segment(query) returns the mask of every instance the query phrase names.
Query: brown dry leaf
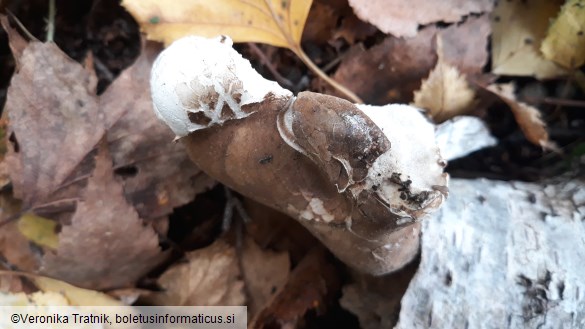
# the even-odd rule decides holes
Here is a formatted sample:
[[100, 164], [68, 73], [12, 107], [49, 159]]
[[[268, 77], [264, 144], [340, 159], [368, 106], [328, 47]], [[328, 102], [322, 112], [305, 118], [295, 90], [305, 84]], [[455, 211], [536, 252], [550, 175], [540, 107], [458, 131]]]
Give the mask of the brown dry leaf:
[[187, 35], [199, 35], [207, 37], [214, 37], [221, 34], [229, 35], [236, 42], [256, 42], [267, 43], [272, 45], [291, 48], [294, 44], [299, 45], [306, 20], [312, 1], [308, 0], [217, 0], [212, 3], [202, 0], [175, 1], [169, 0], [125, 0], [121, 3], [136, 19], [149, 39], [160, 41], [168, 44], [177, 39]]
[[461, 21], [468, 14], [478, 14], [491, 11], [493, 4], [493, 0], [446, 0], [442, 1], [422, 0], [412, 0], [408, 1], [398, 0], [373, 0], [367, 1], [349, 0], [349, 3], [357, 15], [361, 19], [374, 25], [385, 33], [389, 33], [397, 37], [414, 37], [417, 33], [418, 26], [441, 21], [449, 23]]
[[259, 246], [280, 252], [287, 252], [292, 263], [299, 263], [306, 255], [306, 254], [316, 246], [321, 245], [317, 238], [308, 232], [299, 222], [288, 216], [278, 211], [254, 201], [248, 198], [244, 198], [244, 202], [245, 209], [252, 220], [246, 224], [246, 231]]
[[152, 109], [149, 80], [152, 63], [160, 50], [160, 46], [148, 41], [144, 46], [141, 54], [134, 64], [120, 75], [108, 88], [100, 98], [100, 106], [105, 114], [108, 140], [116, 171], [123, 180], [125, 194], [143, 219], [155, 219], [170, 214], [174, 208], [190, 202], [198, 194], [211, 187], [215, 182], [198, 169], [189, 159], [182, 143], [172, 143], [174, 135], [168, 127], [157, 118]]
[[563, 6], [558, 16], [548, 30], [546, 37], [542, 42], [541, 49], [544, 57], [557, 63], [568, 69], [573, 69], [582, 66], [585, 62], [585, 1], [581, 0], [569, 0]]
[[551, 78], [566, 74], [566, 70], [553, 62], [545, 59], [540, 52], [541, 43], [545, 35], [551, 19], [555, 17], [563, 0], [534, 0], [529, 2], [521, 0], [510, 0], [508, 1], [499, 1], [492, 14], [492, 72], [501, 75], [535, 76], [540, 79]]
[[0, 256], [12, 265], [23, 271], [33, 271], [38, 268], [39, 264], [40, 255], [38, 252], [37, 248], [31, 248], [31, 244], [29, 240], [21, 234], [16, 221], [12, 221], [2, 225], [0, 231]]
[[[96, 137], [101, 138], [106, 129], [116, 172], [124, 178], [124, 188], [126, 196], [135, 206], [144, 219], [155, 219], [168, 215], [173, 208], [188, 203], [195, 195], [211, 186], [214, 182], [192, 164], [180, 143], [171, 143], [174, 136], [170, 130], [157, 119], [152, 108], [149, 85], [149, 74], [152, 63], [160, 48], [151, 43], [146, 46], [134, 65], [119, 76], [100, 98], [95, 95], [95, 77], [79, 64], [70, 59], [55, 46], [33, 43], [22, 52], [33, 58], [56, 62], [52, 70], [46, 70], [40, 65], [49, 65], [43, 62], [19, 61], [22, 70], [15, 76], [9, 91], [6, 108], [10, 117], [9, 128], [15, 133], [6, 164], [15, 186], [16, 196], [30, 201], [23, 206], [24, 210], [43, 208], [47, 204], [55, 208], [50, 214], [56, 214], [65, 209], [59, 202], [67, 199], [70, 212], [92, 169], [93, 155]], [[11, 45], [23, 40], [18, 33], [8, 29]], [[51, 178], [68, 176], [64, 181]], [[29, 173], [39, 173], [40, 179], [34, 180], [35, 175]], [[73, 115], [62, 118], [69, 110]], [[47, 188], [46, 180], [54, 180]], [[63, 95], [64, 90], [70, 90], [70, 94]], [[68, 167], [68, 174], [60, 174]], [[31, 99], [35, 100], [34, 106], [30, 106]], [[39, 69], [43, 74], [35, 74]]]
[[288, 252], [275, 252], [267, 250], [263, 250], [256, 244], [252, 238], [248, 236], [244, 242], [241, 263], [244, 280], [249, 297], [248, 305], [248, 309], [250, 316], [254, 315], [268, 304], [275, 294], [278, 291], [284, 286], [288, 279], [290, 271], [290, 262]]
[[235, 249], [224, 241], [219, 238], [210, 246], [187, 253], [186, 258], [186, 263], [177, 263], [167, 270], [158, 280], [163, 292], [153, 294], [144, 298], [146, 302], [154, 305], [193, 306], [230, 306], [245, 305], [244, 282], [240, 279], [241, 275]]
[[436, 66], [431, 72], [428, 78], [423, 81], [420, 89], [414, 92], [414, 105], [420, 108], [426, 109], [428, 114], [432, 117], [435, 122], [439, 123], [449, 119], [455, 116], [463, 114], [469, 111], [474, 102], [475, 93], [469, 86], [465, 76], [461, 74], [457, 68], [446, 63], [444, 59], [442, 41], [441, 37], [437, 37], [437, 50], [438, 60]]
[[[25, 292], [25, 284], [21, 276], [14, 274], [16, 273], [11, 273], [9, 269], [7, 269], [0, 265], [0, 294], [16, 293]], [[5, 304], [0, 303], [1, 306]]]
[[399, 313], [401, 300], [408, 286], [418, 267], [418, 263], [414, 262], [398, 272], [392, 274], [379, 277], [374, 277], [358, 273], [353, 273], [353, 282], [343, 287], [343, 295], [340, 300], [341, 306], [358, 317], [362, 329], [393, 328], [397, 322]]
[[59, 245], [55, 253], [49, 251], [44, 255], [41, 271], [48, 276], [58, 278], [81, 287], [90, 287], [94, 289], [108, 289], [132, 286], [135, 282], [163, 260], [165, 256], [161, 251], [158, 244], [158, 236], [152, 228], [143, 224], [136, 211], [125, 199], [122, 184], [113, 177], [111, 157], [104, 142], [99, 148], [93, 175], [88, 180], [87, 187], [83, 194], [83, 201], [79, 202], [70, 225], [64, 226], [59, 236]]
[[[9, 118], [11, 136], [15, 141], [6, 158], [16, 197], [23, 200], [23, 209], [29, 209], [48, 200], [73, 172], [104, 134], [105, 129], [95, 93], [96, 76], [65, 55], [54, 43], [42, 43], [33, 41], [24, 50], [21, 56], [16, 58], [20, 70], [14, 74], [7, 95], [6, 110]], [[22, 39], [18, 34], [10, 34], [10, 41]]]
[[359, 40], [363, 40], [370, 36], [374, 35], [377, 31], [376, 27], [359, 19], [356, 15], [353, 14], [343, 18], [341, 25], [332, 38], [343, 38], [351, 45], [355, 44], [355, 42]]
[[0, 190], [0, 257], [13, 266], [23, 271], [32, 271], [38, 268], [39, 260], [39, 256], [31, 246], [29, 240], [19, 231], [18, 222], [10, 219], [17, 218], [21, 208], [21, 203], [17, 200], [13, 198], [12, 193], [5, 190]]
[[311, 7], [302, 36], [303, 42], [311, 42], [319, 44], [327, 42], [331, 36], [336, 27], [338, 16], [339, 15], [333, 7], [326, 3], [315, 1]]
[[[148, 45], [134, 65], [122, 74], [99, 99], [95, 94], [93, 75], [54, 46], [32, 43], [21, 52], [30, 57], [58, 63], [53, 70], [46, 70], [40, 66], [48, 65], [41, 61], [20, 61], [21, 70], [15, 77], [10, 89], [7, 105], [8, 115], [12, 117], [9, 128], [15, 132], [6, 165], [19, 196], [28, 201], [23, 210], [43, 211], [50, 218], [62, 218], [61, 213], [73, 210], [93, 166], [94, 141], [98, 131], [101, 138], [106, 128], [117, 174], [123, 177], [125, 194], [138, 210], [143, 219], [156, 219], [168, 215], [173, 208], [191, 201], [195, 195], [212, 185], [213, 181], [191, 163], [181, 144], [171, 143], [173, 135], [168, 128], [157, 119], [152, 109], [149, 88], [149, 73], [153, 60], [160, 48]], [[10, 41], [22, 41], [21, 36], [9, 29]], [[36, 181], [30, 172], [43, 174]], [[61, 176], [69, 176], [65, 181], [52, 179]], [[64, 168], [71, 168], [67, 174], [60, 174]], [[74, 113], [66, 118], [61, 118], [69, 111]], [[72, 91], [67, 95], [61, 94], [68, 89]], [[52, 144], [59, 144], [59, 149], [52, 148]], [[34, 74], [38, 70], [43, 71], [43, 75]], [[34, 106], [29, 106], [32, 98], [35, 102]], [[20, 142], [21, 131], [24, 140]]]
[[553, 150], [557, 149], [554, 143], [549, 140], [549, 136], [546, 128], [546, 124], [542, 121], [541, 114], [536, 108], [516, 100], [514, 83], [509, 83], [507, 84], [493, 84], [487, 87], [488, 90], [496, 95], [510, 107], [518, 124], [528, 141], [532, 143], [540, 146], [545, 149]]
[[280, 289], [269, 304], [249, 322], [248, 328], [295, 328], [306, 313], [310, 310], [318, 312], [323, 311], [330, 299], [338, 293], [340, 288], [340, 278], [337, 270], [328, 258], [327, 254], [322, 247], [316, 247], [303, 259], [290, 275], [288, 281], [285, 286]]
[[[380, 105], [391, 103], [410, 103], [413, 99], [413, 92], [420, 88], [422, 79], [426, 78], [431, 70], [436, 65], [437, 58], [433, 40], [437, 35], [441, 36], [444, 46], [445, 62], [457, 68], [462, 72], [469, 75], [477, 74], [481, 72], [487, 60], [487, 37], [490, 33], [488, 17], [484, 15], [480, 17], [467, 19], [464, 23], [441, 30], [433, 26], [423, 29], [413, 38], [405, 39], [389, 36], [381, 43], [367, 50], [361, 45], [352, 46], [340, 64], [334, 75], [334, 79], [352, 89], [369, 104]], [[332, 93], [335, 91], [327, 90]]]

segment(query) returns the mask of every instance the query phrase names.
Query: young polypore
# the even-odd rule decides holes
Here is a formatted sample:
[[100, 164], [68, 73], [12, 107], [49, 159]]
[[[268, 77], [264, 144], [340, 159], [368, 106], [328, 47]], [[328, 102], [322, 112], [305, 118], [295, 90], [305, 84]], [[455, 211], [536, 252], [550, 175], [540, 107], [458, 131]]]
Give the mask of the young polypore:
[[389, 105], [381, 107], [354, 104], [339, 98], [311, 92], [302, 92], [295, 96], [275, 83], [264, 79], [232, 47], [232, 39], [222, 36], [214, 39], [188, 37], [178, 40], [161, 53], [154, 64], [151, 77], [151, 90], [156, 113], [185, 145], [192, 160], [206, 173], [239, 193], [294, 217], [314, 234], [342, 261], [362, 271], [374, 274], [384, 274], [401, 268], [415, 256], [418, 250], [420, 225], [417, 220], [440, 207], [446, 195], [448, 176], [442, 172], [445, 164], [434, 141], [434, 126], [415, 108], [404, 105]]

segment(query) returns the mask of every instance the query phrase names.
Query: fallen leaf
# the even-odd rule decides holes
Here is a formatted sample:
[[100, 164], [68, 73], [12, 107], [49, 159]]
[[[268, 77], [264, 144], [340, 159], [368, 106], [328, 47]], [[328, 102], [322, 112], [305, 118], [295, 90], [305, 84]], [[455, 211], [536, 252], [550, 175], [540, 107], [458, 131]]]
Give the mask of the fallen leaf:
[[71, 225], [64, 226], [59, 236], [59, 245], [55, 252], [47, 251], [43, 259], [42, 273], [82, 287], [90, 287], [94, 289], [108, 289], [132, 286], [135, 282], [163, 260], [165, 256], [159, 248], [157, 235], [151, 227], [145, 226], [134, 208], [125, 199], [122, 185], [113, 175], [111, 158], [105, 143], [100, 146], [93, 175], [88, 180], [87, 187], [83, 194], [83, 200], [78, 203], [77, 208], [71, 220]]
[[546, 59], [551, 60], [569, 69], [573, 69], [582, 66], [585, 62], [585, 1], [581, 0], [568, 0], [562, 7], [558, 16], [549, 28], [546, 36], [540, 48]]
[[362, 41], [368, 37], [374, 35], [377, 31], [376, 27], [368, 23], [361, 20], [354, 14], [348, 16], [343, 18], [341, 25], [335, 33], [333, 38], [342, 38], [346, 40], [348, 44], [352, 45], [356, 43], [356, 41]]
[[494, 2], [490, 0], [476, 0], [472, 1], [464, 0], [448, 0], [444, 1], [416, 0], [405, 1], [401, 0], [373, 0], [367, 1], [349, 0], [349, 3], [359, 18], [376, 26], [384, 33], [389, 33], [397, 37], [413, 37], [417, 34], [417, 30], [419, 26], [441, 21], [449, 23], [458, 22], [466, 16], [470, 14], [478, 14], [491, 11]]
[[[30, 209], [34, 206], [45, 202], [71, 175], [87, 154], [94, 147], [105, 132], [102, 115], [95, 95], [96, 77], [64, 54], [55, 44], [32, 41], [24, 50], [21, 57], [16, 58], [20, 70], [14, 74], [7, 95], [6, 109], [10, 125], [10, 133], [18, 145], [11, 148], [6, 158], [11, 170], [10, 174], [16, 197], [23, 200], [23, 209]], [[9, 40], [20, 39], [19, 35], [11, 34]]]
[[536, 108], [516, 100], [514, 83], [509, 83], [507, 84], [493, 84], [487, 87], [487, 90], [491, 92], [497, 96], [510, 107], [518, 124], [528, 141], [545, 149], [554, 150], [557, 148], [554, 143], [549, 140], [549, 136], [546, 129], [546, 125], [542, 120], [540, 111]]
[[398, 272], [379, 277], [374, 277], [358, 273], [353, 273], [352, 282], [343, 286], [343, 294], [340, 300], [341, 306], [358, 317], [360, 323], [360, 327], [364, 329], [393, 328], [397, 322], [400, 308], [400, 304], [402, 297], [405, 293], [408, 286], [418, 267], [418, 262], [414, 262]]
[[[142, 227], [146, 219], [162, 234], [166, 234], [167, 216], [174, 208], [190, 202], [200, 192], [215, 183], [191, 163], [181, 144], [172, 144], [173, 134], [155, 117], [150, 99], [149, 82], [150, 67], [159, 48], [148, 45], [135, 64], [120, 76], [100, 98], [95, 93], [95, 78], [90, 70], [71, 60], [54, 45], [33, 42], [23, 49], [21, 58], [16, 54], [20, 69], [9, 88], [6, 109], [10, 118], [9, 127], [10, 140], [8, 153], [1, 170], [10, 174], [16, 196], [28, 202], [10, 216], [18, 215], [22, 211], [50, 219], [65, 227], [71, 222], [71, 217], [83, 195], [94, 167], [95, 137], [101, 138], [106, 132], [114, 163], [114, 172], [125, 190], [123, 196], [139, 214], [140, 222], [135, 224]], [[34, 237], [32, 244], [18, 231], [18, 227], [8, 223], [0, 233], [0, 245], [6, 246], [2, 251], [3, 256], [20, 270], [35, 271], [42, 252], [40, 246], [47, 246], [46, 239], [42, 243]], [[68, 267], [91, 271], [90, 260], [75, 253], [81, 251], [76, 247], [66, 252], [59, 250], [58, 255], [68, 256], [67, 267], [51, 269], [64, 278], [80, 276], [80, 273], [61, 273]], [[138, 267], [132, 277], [103, 277], [107, 282], [98, 282], [99, 278], [88, 276], [87, 282], [75, 283], [91, 285], [129, 285], [135, 283], [129, 281], [142, 275], [153, 265], [147, 261], [143, 267]], [[126, 244], [112, 243], [109, 249], [96, 248], [90, 252], [97, 258], [108, 259], [125, 252]], [[75, 245], [76, 236], [95, 241], [95, 237], [89, 233], [70, 236], [68, 244]], [[9, 30], [10, 43], [23, 40], [14, 30]], [[110, 275], [127, 275], [124, 268], [120, 272], [112, 271]], [[127, 243], [127, 235], [113, 234]], [[158, 238], [154, 234], [153, 246], [158, 247]], [[144, 249], [144, 255], [152, 255], [152, 249]], [[45, 70], [45, 64], [51, 66], [51, 70]], [[104, 208], [104, 217], [109, 208]], [[99, 235], [105, 232], [93, 232]]]
[[[8, 274], [9, 270], [4, 268], [3, 266], [0, 266], [0, 296], [2, 293], [6, 294], [13, 293], [11, 294], [18, 293], [25, 291], [25, 285], [21, 277], [17, 275]], [[0, 302], [0, 305], [6, 305], [4, 304]]]
[[39, 291], [32, 293], [16, 293], [12, 292], [5, 294], [0, 294], [0, 305], [10, 305], [14, 306], [21, 305], [55, 306], [59, 305], [64, 306], [122, 306], [124, 304], [108, 295], [101, 292], [80, 288], [59, 280], [32, 274], [17, 272], [5, 272], [0, 273], [0, 279], [11, 278], [22, 278], [24, 277], [33, 282]]
[[358, 103], [363, 102], [352, 92], [328, 77], [311, 59], [303, 50], [300, 43], [307, 17], [313, 0], [216, 0], [211, 7], [208, 1], [200, 0], [191, 0], [178, 2], [166, 0], [125, 0], [121, 3], [136, 19], [149, 39], [163, 42], [167, 45], [180, 38], [189, 35], [197, 35], [207, 37], [215, 37], [219, 35], [227, 35], [235, 42], [259, 42], [290, 49], [315, 73], [346, 97]]
[[428, 114], [432, 117], [435, 122], [439, 123], [458, 115], [464, 114], [470, 109], [474, 102], [475, 93], [469, 86], [465, 76], [461, 74], [457, 68], [446, 63], [444, 59], [442, 41], [441, 37], [437, 37], [437, 50], [438, 60], [436, 66], [431, 72], [427, 79], [423, 80], [420, 90], [414, 92], [414, 105], [420, 108], [426, 109]]
[[[101, 292], [80, 288], [59, 280], [41, 276], [35, 276], [32, 280], [40, 290], [46, 293], [56, 293], [64, 297], [67, 301], [67, 305], [84, 306], [120, 306], [125, 304]], [[50, 306], [55, 304], [46, 304]]]
[[261, 249], [254, 241], [251, 237], [247, 236], [244, 242], [241, 259], [242, 272], [249, 298], [247, 305], [250, 316], [254, 316], [257, 312], [266, 307], [277, 291], [279, 291], [286, 283], [288, 279], [290, 271], [290, 262], [288, 252], [275, 252]]
[[284, 252], [288, 253], [292, 264], [298, 264], [306, 255], [312, 249], [320, 244], [316, 237], [309, 233], [299, 222], [284, 214], [248, 198], [244, 198], [244, 203], [245, 209], [251, 219], [247, 224], [246, 222], [246, 231], [253, 240], [262, 248], [269, 248], [278, 252]]
[[[196, 194], [213, 185], [213, 181], [192, 164], [180, 143], [174, 144], [170, 142], [174, 136], [156, 117], [151, 104], [149, 80], [150, 68], [161, 47], [148, 43], [133, 66], [121, 74], [99, 99], [95, 92], [95, 78], [92, 72], [70, 59], [54, 45], [33, 42], [22, 51], [21, 70], [13, 79], [6, 106], [10, 120], [8, 133], [13, 133], [6, 162], [15, 191], [16, 196], [26, 201], [22, 210], [35, 210], [52, 219], [65, 210], [72, 211], [77, 200], [93, 167], [93, 154], [97, 140], [102, 137], [106, 130], [116, 173], [124, 179], [125, 194], [145, 219], [157, 219], [170, 214], [174, 208], [190, 202]], [[20, 35], [5, 25], [8, 30], [11, 44], [22, 42]], [[44, 70], [42, 65], [50, 65], [41, 61], [55, 61], [54, 70]], [[69, 110], [74, 114], [62, 119]], [[33, 74], [38, 70], [43, 71], [43, 75]], [[69, 95], [62, 94], [70, 89]], [[31, 107], [31, 99], [36, 101]]]
[[[8, 150], [6, 145], [7, 137], [7, 130], [8, 122], [6, 118], [0, 118], [0, 161], [4, 161], [4, 157]], [[0, 171], [0, 187], [2, 187], [6, 185], [6, 181], [7, 177], [5, 177], [7, 173]]]
[[282, 47], [289, 47], [293, 44], [299, 44], [312, 0], [251, 0], [247, 1], [231, 0], [214, 0], [212, 7], [208, 1], [198, 0], [183, 1], [179, 2], [166, 0], [125, 0], [121, 3], [136, 19], [149, 39], [163, 42], [168, 45], [173, 41], [187, 35], [199, 35], [207, 37], [214, 37], [221, 34], [229, 35], [236, 42], [260, 42]]
[[141, 54], [134, 64], [119, 76], [100, 97], [100, 106], [105, 114], [108, 140], [117, 175], [122, 178], [126, 197], [134, 206], [142, 218], [150, 220], [168, 215], [176, 208], [193, 200], [195, 196], [213, 186], [215, 182], [196, 167], [189, 159], [182, 143], [171, 143], [175, 135], [154, 114], [150, 92], [150, 70], [155, 58], [160, 50], [160, 46], [152, 42], [147, 42], [144, 46]]
[[32, 213], [26, 213], [18, 219], [17, 225], [20, 232], [24, 237], [40, 246], [44, 246], [52, 249], [56, 249], [58, 245], [57, 228], [57, 224], [55, 221], [38, 216]]
[[316, 247], [303, 259], [291, 273], [288, 281], [275, 295], [270, 304], [259, 313], [249, 323], [248, 328], [295, 328], [310, 309], [318, 313], [324, 309], [328, 303], [330, 298], [338, 293], [340, 286], [340, 278], [337, 270], [328, 258], [327, 254], [322, 247]]
[[550, 20], [557, 14], [560, 5], [565, 1], [559, 0], [536, 0], [528, 2], [520, 0], [498, 1], [492, 15], [492, 73], [503, 75], [534, 76], [539, 79], [551, 78], [567, 74], [566, 70], [543, 57], [539, 50]]
[[211, 246], [186, 253], [186, 262], [175, 264], [162, 274], [158, 282], [163, 291], [144, 298], [145, 302], [155, 305], [194, 306], [230, 306], [245, 305], [244, 283], [240, 278], [241, 274], [235, 249], [224, 241], [218, 238]]
[[58, 293], [52, 292], [44, 293], [46, 292], [37, 292], [29, 294], [21, 292], [19, 293], [0, 293], [0, 304], [4, 306], [69, 306], [68, 302], [64, 296]]
[[[29, 241], [20, 231], [18, 226], [18, 222], [12, 219], [18, 218], [21, 208], [21, 202], [15, 199], [9, 190], [0, 190], [0, 257], [9, 264], [23, 271], [34, 271], [39, 266], [39, 255], [31, 245]], [[0, 166], [4, 165], [3, 162]]]
[[[333, 78], [356, 92], [367, 104], [382, 105], [390, 103], [412, 103], [414, 91], [419, 89], [422, 79], [426, 78], [436, 64], [437, 58], [433, 40], [440, 34], [444, 44], [444, 58], [445, 62], [457, 68], [465, 74], [472, 75], [480, 73], [487, 61], [487, 37], [490, 32], [488, 19], [485, 15], [477, 18], [470, 18], [460, 25], [452, 26], [442, 30], [432, 26], [423, 29], [413, 38], [405, 39], [389, 36], [381, 43], [374, 46], [367, 50], [360, 44], [352, 46], [340, 64]], [[331, 94], [334, 90], [326, 89]]]
[[38, 249], [32, 248], [29, 240], [20, 233], [17, 222], [15, 221], [8, 222], [10, 223], [3, 224], [0, 230], [0, 256], [4, 259], [11, 265], [23, 271], [33, 271], [37, 269], [39, 265], [40, 254], [38, 253]]
[[330, 38], [336, 28], [338, 18], [338, 14], [333, 7], [326, 3], [315, 1], [311, 7], [308, 16], [309, 17], [306, 21], [306, 25], [302, 34], [302, 38], [303, 42], [312, 42], [318, 44], [326, 43]]

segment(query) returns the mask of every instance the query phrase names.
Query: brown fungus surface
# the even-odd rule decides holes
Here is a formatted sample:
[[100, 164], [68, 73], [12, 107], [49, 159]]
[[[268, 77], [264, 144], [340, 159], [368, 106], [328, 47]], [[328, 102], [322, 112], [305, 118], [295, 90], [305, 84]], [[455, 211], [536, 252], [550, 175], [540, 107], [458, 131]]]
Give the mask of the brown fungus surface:
[[[443, 172], [444, 162], [434, 141], [434, 127], [416, 108], [404, 105], [391, 105], [384, 107], [371, 107], [353, 104], [340, 98], [304, 91], [296, 97], [275, 83], [264, 79], [224, 40], [189, 37], [178, 41], [162, 53], [153, 67], [151, 84], [155, 109], [159, 115], [183, 142], [193, 162], [210, 176], [243, 195], [287, 214], [296, 219], [324, 243], [336, 256], [349, 265], [368, 273], [381, 274], [399, 269], [415, 257], [418, 250], [420, 227], [418, 221], [441, 205], [445, 196], [440, 187], [447, 185], [447, 176]], [[191, 112], [204, 113], [213, 120], [204, 126], [190, 120]], [[192, 88], [177, 87], [186, 84]]]

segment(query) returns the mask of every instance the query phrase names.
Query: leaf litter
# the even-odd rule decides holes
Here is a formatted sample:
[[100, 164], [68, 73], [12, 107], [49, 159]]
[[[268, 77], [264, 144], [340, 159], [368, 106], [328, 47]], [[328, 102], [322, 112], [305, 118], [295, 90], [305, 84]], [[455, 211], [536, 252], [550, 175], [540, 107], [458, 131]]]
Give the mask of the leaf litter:
[[444, 59], [444, 54], [442, 38], [438, 35], [437, 40], [437, 52], [438, 60], [436, 65], [429, 75], [427, 79], [423, 80], [420, 90], [414, 92], [414, 105], [422, 109], [426, 109], [428, 114], [435, 122], [440, 123], [455, 116], [464, 114], [470, 110], [474, 103], [475, 92], [470, 88], [465, 76], [461, 74], [457, 68], [446, 63]]
[[397, 37], [414, 37], [417, 33], [418, 26], [436, 22], [443, 22], [452, 23], [461, 21], [466, 16], [472, 14], [480, 14], [491, 10], [494, 3], [490, 0], [458, 0], [442, 1], [420, 0], [403, 1], [401, 0], [373, 0], [369, 1], [349, 0], [349, 3], [357, 14], [361, 19], [376, 26], [385, 33], [391, 34]]
[[[96, 79], [94, 73], [67, 57], [55, 44], [32, 41], [16, 56], [19, 69], [14, 76], [5, 109], [9, 119], [8, 133], [12, 136], [5, 162], [15, 196], [23, 201], [21, 211], [34, 213], [57, 221], [53, 231], [44, 231], [43, 240], [32, 239], [34, 250], [43, 253], [43, 241], [60, 241], [57, 256], [45, 255], [43, 266], [46, 271], [80, 285], [100, 289], [124, 287], [133, 284], [163, 259], [158, 256], [159, 236], [148, 226], [164, 228], [173, 208], [190, 202], [196, 194], [212, 186], [213, 181], [191, 164], [181, 145], [171, 143], [172, 133], [158, 121], [151, 108], [148, 79], [150, 66], [159, 48], [147, 45], [142, 56], [99, 98], [95, 93]], [[124, 229], [127, 225], [131, 227], [151, 230], [149, 247], [142, 251], [154, 259], [132, 270], [127, 278], [117, 277], [114, 270], [112, 276], [100, 278], [101, 270], [88, 261], [101, 257], [104, 266], [130, 267], [131, 259], [113, 261], [120, 254], [145, 247], [142, 240], [127, 240]], [[107, 190], [101, 190], [112, 204], [129, 202], [125, 215], [130, 209], [137, 212], [135, 216], [118, 218], [118, 214], [109, 211], [101, 193], [88, 193], [90, 177], [105, 182], [115, 178], [123, 193], [110, 195]], [[108, 159], [114, 164], [98, 172], [94, 171], [96, 145], [105, 135], [108, 141]], [[30, 270], [39, 266], [39, 255], [18, 256], [17, 252], [5, 251], [12, 260]], [[5, 244], [29, 250], [26, 240], [16, 226], [12, 234], [4, 236]], [[98, 242], [106, 235], [124, 240], [128, 245], [114, 244], [106, 251]], [[97, 222], [83, 222], [83, 211], [99, 217], [107, 223], [119, 221], [114, 225], [99, 227]], [[27, 224], [25, 232], [41, 232], [44, 221], [35, 216]], [[14, 46], [24, 44], [21, 37], [13, 30], [7, 29]], [[69, 230], [76, 225], [87, 230], [84, 234]], [[128, 178], [119, 168], [132, 168], [133, 172]], [[88, 241], [93, 241], [93, 248], [76, 248]], [[136, 257], [137, 251], [134, 255], [138, 263], [145, 258]], [[87, 258], [89, 252], [95, 257]], [[91, 205], [99, 209], [91, 210]]]
[[[445, 62], [457, 68], [462, 72], [469, 75], [480, 74], [488, 59], [487, 46], [487, 37], [490, 32], [488, 16], [484, 15], [476, 18], [471, 18], [460, 24], [443, 29], [432, 26], [427, 27], [418, 32], [414, 38], [398, 38], [391, 36], [386, 37], [382, 42], [368, 49], [362, 44], [353, 45], [341, 62], [333, 77], [339, 82], [348, 86], [369, 104], [381, 105], [391, 103], [410, 103], [413, 99], [413, 93], [420, 88], [422, 80], [427, 77], [437, 62], [436, 50], [434, 40], [439, 36], [443, 39], [444, 57]], [[330, 88], [325, 90], [334, 93]]]
[[150, 270], [163, 261], [166, 256], [160, 249], [158, 236], [152, 227], [145, 225], [135, 208], [124, 198], [122, 184], [113, 176], [112, 161], [105, 142], [100, 144], [96, 158], [96, 165], [71, 220], [71, 224], [63, 227], [59, 235], [59, 244], [56, 252], [47, 251], [43, 258], [41, 272], [49, 276], [62, 279], [78, 286], [102, 290], [125, 287], [129, 287]]
[[[169, 143], [173, 136], [152, 114], [148, 81], [150, 66], [161, 45], [144, 41], [141, 56], [111, 84], [101, 96], [95, 96], [95, 78], [90, 57], [84, 66], [69, 59], [54, 46], [17, 39], [11, 31], [11, 44], [18, 70], [10, 92], [6, 135], [8, 154], [0, 166], [2, 211], [0, 219], [20, 218], [4, 224], [0, 230], [0, 267], [5, 270], [43, 271], [65, 281], [94, 289], [105, 290], [131, 304], [140, 295], [139, 303], [195, 305], [248, 304], [252, 328], [302, 326], [305, 320], [331, 311], [329, 306], [339, 304], [357, 317], [364, 328], [394, 325], [396, 308], [409, 280], [370, 280], [350, 275], [323, 250], [313, 250], [319, 243], [295, 222], [269, 210], [247, 206], [254, 220], [245, 226], [249, 233], [241, 249], [223, 237], [208, 246], [194, 250], [179, 250], [186, 256], [176, 261], [161, 250], [170, 224], [167, 215], [215, 183], [188, 161], [181, 144]], [[401, 19], [389, 20], [413, 10], [396, 7], [377, 22], [371, 13], [355, 15], [345, 2], [314, 1], [305, 29], [277, 31], [285, 38], [265, 40], [269, 44], [287, 47], [318, 47], [319, 62], [338, 80], [371, 103], [414, 102], [417, 89], [428, 101], [422, 106], [435, 111], [435, 120], [447, 119], [467, 106], [458, 106], [450, 97], [470, 99], [469, 89], [484, 85], [478, 81], [494, 81], [494, 74], [508, 75], [559, 76], [579, 66], [580, 48], [566, 33], [578, 34], [579, 25], [566, 20], [579, 14], [557, 4], [553, 9], [526, 11], [526, 16], [556, 18], [550, 27], [543, 19], [527, 24], [527, 30], [517, 29], [519, 1], [499, 2], [497, 11], [490, 13], [489, 1], [479, 0], [442, 13], [438, 7], [457, 7], [457, 0], [437, 4], [423, 1], [420, 8], [432, 8]], [[477, 96], [494, 95], [511, 108], [518, 123], [531, 142], [546, 148], [552, 145], [539, 109], [517, 100], [513, 85], [500, 84], [477, 90]], [[167, 43], [177, 37], [181, 28], [197, 29], [197, 35], [225, 33], [217, 25], [205, 30], [196, 26], [169, 26], [173, 13], [196, 21], [203, 16], [184, 15], [196, 1], [174, 4], [154, 0], [143, 5], [158, 9], [142, 17], [133, 12], [145, 32], [161, 30]], [[30, 283], [13, 275], [0, 275], [0, 291], [23, 292], [30, 301]], [[38, 303], [69, 303], [67, 296], [44, 289], [38, 282]], [[235, 7], [252, 4], [305, 5], [311, 1], [290, 1], [281, 2], [241, 1]], [[156, 281], [143, 280], [146, 274], [166, 258], [171, 267], [158, 269]], [[275, 55], [280, 72], [303, 72], [294, 62], [280, 63]], [[5, 193], [9, 174], [16, 194], [24, 201], [22, 205]], [[493, 27], [492, 75], [486, 74], [489, 58], [488, 39]], [[76, 137], [85, 147], [72, 147], [73, 153], [57, 160]], [[112, 237], [111, 250], [98, 244], [96, 237]], [[278, 16], [254, 15], [253, 26], [261, 16], [278, 26]], [[58, 138], [46, 135], [32, 131], [43, 128], [60, 134]], [[46, 120], [27, 130], [22, 122], [39, 119]], [[145, 290], [144, 282], [155, 282], [162, 291]], [[82, 123], [83, 130], [73, 125], [84, 115], [94, 121]], [[558, 59], [546, 54], [547, 39], [558, 41], [549, 43]], [[289, 12], [304, 24], [309, 7], [305, 13]], [[83, 255], [100, 260], [94, 270]], [[389, 23], [395, 32], [385, 36], [382, 25]], [[23, 98], [43, 88], [47, 91], [29, 99]], [[533, 37], [536, 42], [526, 49], [526, 36]], [[226, 21], [225, 13], [206, 17]], [[501, 35], [509, 25], [512, 39]], [[236, 23], [234, 35], [246, 29]], [[62, 98], [51, 96], [73, 97], [84, 105]], [[333, 53], [340, 65], [328, 63]], [[247, 34], [245, 38], [262, 37], [263, 33]], [[280, 17], [291, 22], [285, 9]], [[268, 52], [279, 53], [278, 49], [265, 46]], [[55, 63], [52, 73], [43, 67]], [[410, 33], [411, 37], [395, 37], [400, 33]], [[48, 167], [40, 168], [48, 156]], [[67, 166], [56, 168], [62, 159]], [[87, 114], [85, 106], [96, 111]], [[326, 86], [329, 93], [340, 93]], [[345, 283], [341, 300], [341, 283]]]

